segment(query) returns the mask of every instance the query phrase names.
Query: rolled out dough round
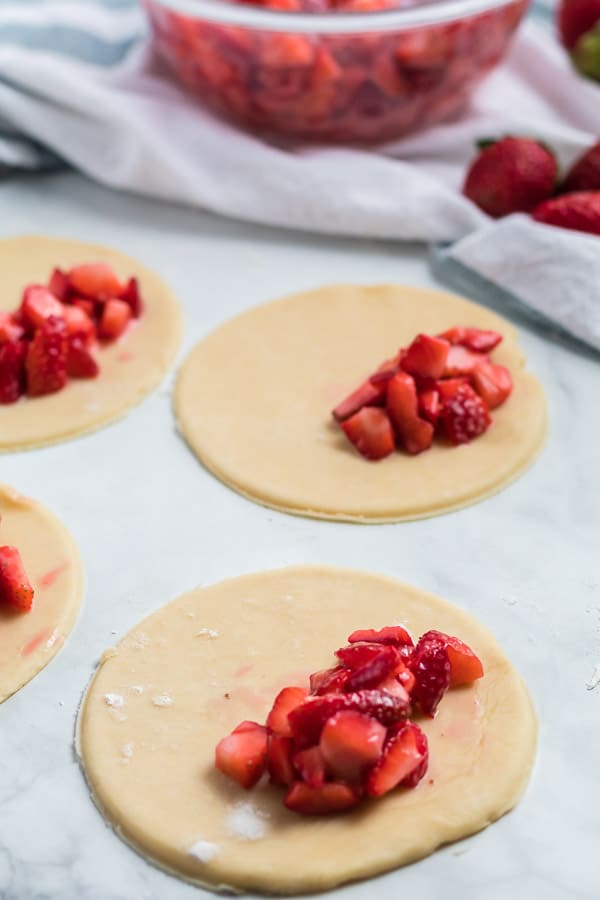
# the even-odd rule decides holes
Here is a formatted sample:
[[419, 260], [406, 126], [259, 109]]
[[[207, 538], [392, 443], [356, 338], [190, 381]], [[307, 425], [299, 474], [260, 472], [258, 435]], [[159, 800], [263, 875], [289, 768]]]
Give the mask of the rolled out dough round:
[[[292, 296], [253, 309], [222, 325], [194, 348], [181, 369], [173, 401], [180, 431], [200, 461], [226, 484], [259, 503], [299, 515], [367, 523], [408, 520], [436, 515], [471, 504], [501, 489], [531, 463], [543, 443], [546, 425], [545, 399], [539, 382], [525, 370], [514, 326], [489, 310], [456, 296], [440, 292], [392, 285], [363, 287], [342, 284]], [[511, 368], [515, 390], [505, 405], [493, 412], [494, 423], [487, 433], [470, 444], [454, 448], [437, 443], [417, 458], [398, 452], [377, 463], [367, 462], [357, 453], [331, 418], [331, 409], [401, 346], [409, 343], [418, 332], [437, 333], [453, 325], [468, 325], [499, 330], [505, 337], [492, 359]]]
[[[85, 697], [79, 717], [79, 752], [94, 799], [116, 831], [150, 860], [181, 877], [213, 888], [283, 894], [322, 891], [351, 880], [375, 875], [424, 857], [446, 842], [462, 838], [487, 826], [516, 804], [528, 778], [535, 752], [536, 722], [529, 696], [520, 678], [491, 635], [468, 614], [441, 599], [391, 579], [346, 569], [299, 567], [241, 577], [188, 593], [151, 615], [105, 655]], [[431, 763], [427, 778], [414, 790], [398, 790], [343, 816], [302, 817], [282, 807], [282, 790], [265, 785], [246, 792], [213, 769], [216, 743], [243, 719], [264, 720], [278, 689], [288, 684], [306, 684], [309, 673], [333, 665], [333, 652], [355, 627], [378, 627], [402, 621], [416, 637], [431, 627], [455, 634], [469, 643], [482, 658], [486, 676], [472, 686], [447, 692], [435, 719], [420, 721], [430, 741]]]
[[62, 391], [46, 396], [20, 399], [17, 403], [0, 407], [0, 451], [10, 451], [54, 444], [97, 429], [118, 418], [135, 405], [159, 383], [174, 360], [180, 345], [182, 329], [182, 318], [179, 304], [161, 279], [136, 260], [107, 247], [71, 240], [32, 236], [0, 240], [0, 272], [2, 276], [2, 291], [0, 295], [0, 311], [14, 310], [18, 305], [24, 288], [29, 283], [47, 283], [54, 267], [69, 268], [80, 263], [104, 261], [112, 265], [121, 278], [138, 277], [144, 305], [144, 315], [131, 324], [123, 336], [113, 343], [97, 347], [94, 354], [102, 370], [96, 379], [71, 379]]
[[83, 572], [78, 550], [71, 536], [59, 520], [40, 504], [21, 495], [5, 485], [0, 485], [0, 545], [14, 545], [19, 549], [27, 573], [35, 592], [33, 609], [28, 613], [13, 612], [4, 607], [0, 608], [0, 704], [29, 681], [48, 664], [60, 649], [75, 624], [83, 595]]

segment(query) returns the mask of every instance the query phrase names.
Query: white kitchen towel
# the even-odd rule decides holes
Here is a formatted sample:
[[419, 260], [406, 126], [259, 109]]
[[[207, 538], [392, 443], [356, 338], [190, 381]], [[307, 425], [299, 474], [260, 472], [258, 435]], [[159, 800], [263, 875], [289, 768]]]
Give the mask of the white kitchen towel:
[[544, 8], [520, 29], [507, 60], [482, 85], [462, 119], [371, 149], [318, 147], [267, 142], [219, 119], [154, 68], [142, 12], [135, 0], [0, 0], [0, 166], [33, 168], [65, 161], [104, 184], [198, 206], [244, 220], [317, 232], [403, 240], [421, 240], [436, 244], [435, 269], [449, 280], [459, 279], [472, 294], [483, 285], [486, 300], [495, 285], [500, 298], [511, 295], [536, 314], [600, 349], [600, 239], [539, 225], [519, 215], [494, 223], [460, 195], [460, 186], [478, 138], [511, 133], [534, 134], [552, 145], [564, 166], [600, 136], [600, 87], [575, 75], [549, 27], [550, 12]]

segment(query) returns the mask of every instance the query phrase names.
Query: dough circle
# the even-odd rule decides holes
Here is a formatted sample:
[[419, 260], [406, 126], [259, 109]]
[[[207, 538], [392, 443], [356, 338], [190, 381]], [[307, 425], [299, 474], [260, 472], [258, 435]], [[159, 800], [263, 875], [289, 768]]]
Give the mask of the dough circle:
[[99, 345], [95, 352], [101, 371], [97, 379], [71, 379], [62, 391], [47, 396], [22, 399], [15, 404], [0, 407], [0, 452], [50, 445], [96, 430], [123, 415], [159, 384], [175, 358], [181, 342], [182, 318], [179, 304], [163, 281], [137, 261], [110, 248], [78, 241], [35, 236], [0, 240], [0, 271], [2, 275], [2, 292], [0, 296], [0, 311], [12, 310], [19, 304], [25, 285], [32, 283], [46, 283], [54, 267], [68, 268], [86, 262], [106, 261], [123, 278], [138, 277], [144, 303], [144, 315], [132, 324], [120, 340], [104, 346]]
[[[528, 779], [535, 752], [537, 725], [526, 687], [492, 636], [465, 612], [443, 600], [390, 578], [350, 570], [320, 567], [297, 567], [240, 577], [190, 592], [151, 615], [105, 655], [84, 699], [80, 714], [78, 750], [95, 801], [118, 833], [145, 856], [176, 875], [218, 890], [300, 893], [326, 890], [347, 881], [376, 875], [428, 855], [440, 845], [472, 834], [498, 818], [516, 803]], [[213, 769], [216, 742], [244, 719], [264, 720], [276, 692], [286, 684], [305, 684], [309, 673], [331, 665], [334, 651], [355, 627], [389, 625], [402, 621], [417, 635], [432, 627], [459, 635], [481, 655], [487, 675], [473, 686], [448, 692], [435, 719], [422, 722], [430, 740], [431, 762], [428, 778], [415, 791], [397, 791], [348, 815], [317, 818], [298, 816], [282, 807], [282, 792], [267, 785], [246, 792]], [[196, 847], [204, 862], [189, 852]]]
[[[259, 503], [292, 513], [320, 518], [361, 522], [391, 522], [429, 517], [468, 505], [500, 490], [530, 464], [543, 443], [546, 426], [545, 401], [541, 385], [525, 370], [514, 327], [496, 314], [464, 299], [441, 292], [392, 285], [364, 287], [343, 285], [322, 288], [257, 307], [222, 325], [194, 348], [181, 369], [173, 402], [180, 431], [200, 461], [226, 484]], [[505, 338], [493, 359], [510, 367], [516, 387], [509, 401], [493, 413], [495, 423], [482, 438], [455, 450], [439, 444], [415, 458], [399, 452], [375, 464], [362, 459], [331, 419], [330, 410], [400, 346], [409, 343], [418, 332], [435, 333], [457, 323], [501, 330]]]
[[0, 608], [0, 704], [16, 692], [45, 667], [61, 648], [74, 625], [78, 615], [83, 593], [83, 572], [78, 550], [70, 534], [59, 520], [40, 504], [19, 494], [7, 485], [0, 485], [0, 545], [14, 545], [19, 549], [29, 578], [35, 590], [34, 608], [28, 613], [16, 613], [4, 607]]

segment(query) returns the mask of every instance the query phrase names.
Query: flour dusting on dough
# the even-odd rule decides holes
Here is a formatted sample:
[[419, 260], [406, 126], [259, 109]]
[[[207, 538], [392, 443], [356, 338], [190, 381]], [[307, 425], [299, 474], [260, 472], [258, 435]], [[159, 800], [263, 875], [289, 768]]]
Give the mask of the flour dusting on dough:
[[106, 693], [103, 698], [107, 706], [116, 709], [120, 709], [125, 705], [125, 701], [124, 697], [120, 694], [116, 693]]
[[220, 636], [218, 630], [210, 629], [205, 627], [201, 629], [197, 632], [195, 636], [206, 636], [211, 639], [215, 639]]
[[231, 834], [243, 840], [256, 840], [262, 838], [265, 834], [267, 830], [267, 814], [257, 809], [252, 803], [244, 801], [240, 801], [232, 807], [227, 817], [227, 827]]
[[168, 707], [173, 705], [173, 699], [167, 694], [161, 694], [153, 697], [152, 700], [153, 705], [159, 707]]
[[217, 844], [200, 839], [193, 844], [188, 850], [188, 855], [193, 856], [201, 862], [206, 863], [212, 860], [219, 853], [219, 848]]

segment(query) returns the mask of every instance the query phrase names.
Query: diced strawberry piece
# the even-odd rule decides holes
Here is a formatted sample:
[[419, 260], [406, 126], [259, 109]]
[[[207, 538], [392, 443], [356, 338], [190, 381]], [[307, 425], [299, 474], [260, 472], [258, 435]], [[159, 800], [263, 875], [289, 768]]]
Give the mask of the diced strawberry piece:
[[422, 742], [417, 740], [418, 725], [407, 724], [391, 735], [384, 748], [382, 755], [367, 777], [365, 785], [366, 793], [372, 797], [379, 797], [389, 792], [405, 781], [421, 764], [423, 760], [423, 753], [420, 749]]
[[132, 316], [131, 308], [125, 301], [114, 299], [109, 299], [105, 305], [98, 326], [98, 334], [100, 338], [111, 341], [117, 339], [125, 330]]
[[96, 316], [96, 309], [97, 305], [95, 301], [88, 298], [76, 297], [71, 302], [71, 307], [80, 309], [93, 321]]
[[288, 716], [291, 711], [302, 704], [308, 695], [308, 691], [302, 687], [285, 687], [279, 693], [275, 699], [273, 706], [267, 718], [266, 724], [270, 731], [274, 732], [282, 736], [290, 737], [292, 733], [288, 720]]
[[67, 383], [67, 364], [68, 346], [65, 323], [62, 318], [51, 316], [38, 328], [32, 341], [29, 345], [26, 358], [27, 392], [28, 396], [40, 396], [56, 392], [62, 389]]
[[71, 292], [69, 280], [65, 272], [59, 268], [55, 268], [53, 271], [48, 284], [48, 289], [57, 299], [63, 303], [68, 302]]
[[388, 725], [405, 718], [410, 714], [410, 703], [403, 698], [395, 697], [377, 690], [364, 690], [356, 692], [343, 694], [328, 694], [323, 696], [308, 698], [305, 703], [293, 710], [288, 717], [294, 739], [300, 748], [309, 747], [319, 742], [322, 729], [328, 719], [339, 711], [346, 710], [353, 710], [372, 716], [384, 725]]
[[291, 787], [284, 800], [286, 808], [299, 813], [313, 815], [329, 814], [344, 811], [355, 807], [360, 801], [360, 794], [347, 785], [333, 782], [327, 783], [319, 788], [312, 788], [302, 782], [298, 782]]
[[142, 312], [142, 302], [137, 278], [133, 277], [129, 279], [125, 288], [121, 293], [118, 298], [124, 301], [130, 306], [133, 318], [139, 318]]
[[5, 605], [22, 612], [29, 612], [33, 605], [34, 591], [29, 581], [18, 549], [13, 546], [1, 546], [0, 551], [0, 606]]
[[314, 746], [295, 753], [293, 759], [293, 765], [303, 781], [313, 788], [319, 788], [325, 783], [327, 775], [326, 763], [321, 750], [319, 746]]
[[402, 372], [393, 376], [388, 383], [387, 392], [386, 407], [395, 433], [399, 442], [408, 453], [414, 454], [419, 453], [429, 448], [433, 440], [434, 430], [432, 424], [419, 417], [416, 385], [411, 375]]
[[445, 643], [440, 639], [424, 636], [419, 639], [409, 663], [410, 668], [415, 677], [415, 683], [411, 696], [413, 700], [417, 702], [424, 715], [434, 717], [436, 711], [439, 704], [450, 684], [450, 663]]
[[329, 693], [336, 693], [342, 691], [351, 674], [349, 670], [341, 665], [315, 673], [310, 676], [310, 685], [311, 693], [318, 695]]
[[434, 427], [437, 423], [441, 410], [440, 396], [438, 391], [434, 389], [420, 392], [418, 395], [418, 411], [420, 416], [430, 422]]
[[21, 397], [25, 390], [25, 362], [28, 344], [23, 341], [6, 341], [0, 345], [0, 404], [13, 404]]
[[355, 414], [341, 423], [341, 427], [348, 438], [362, 456], [370, 460], [379, 460], [391, 454], [395, 447], [394, 434], [390, 420], [386, 412], [382, 409], [375, 407], [364, 407]]
[[377, 689], [389, 693], [406, 701], [410, 702], [410, 692], [414, 686], [415, 680], [414, 676], [408, 668], [404, 667], [404, 670], [400, 673], [393, 672], [380, 682]]
[[463, 327], [458, 326], [441, 333], [438, 337], [443, 338], [453, 345], [461, 345], [472, 351], [482, 353], [490, 353], [503, 339], [502, 335], [494, 331]]
[[296, 775], [291, 760], [293, 745], [292, 739], [274, 734], [270, 734], [268, 738], [267, 761], [267, 770], [272, 784], [283, 786], [291, 786], [296, 779]]
[[462, 384], [452, 396], [444, 400], [441, 417], [448, 437], [453, 444], [457, 445], [469, 442], [484, 433], [490, 426], [491, 420], [487, 406], [482, 398], [467, 384]]
[[401, 781], [401, 787], [410, 788], [414, 788], [420, 782], [427, 772], [429, 763], [429, 754], [428, 741], [426, 736], [419, 726], [413, 723], [400, 723], [392, 728], [398, 731], [406, 725], [406, 726], [412, 729], [415, 737], [418, 752], [421, 756], [421, 760], [418, 766], [407, 776]]
[[450, 665], [450, 686], [453, 687], [469, 683], [482, 677], [484, 673], [483, 666], [480, 659], [469, 646], [457, 638], [431, 629], [421, 637], [421, 641], [425, 642], [433, 640], [442, 644], [446, 649]]
[[127, 288], [107, 263], [100, 262], [79, 265], [70, 270], [67, 277], [71, 288], [74, 292], [96, 300], [105, 301], [119, 297]]
[[13, 314], [9, 313], [0, 312], [0, 344], [6, 342], [13, 342], [18, 341], [23, 337], [25, 330], [21, 324], [16, 320]]
[[70, 336], [68, 343], [67, 368], [67, 373], [69, 377], [78, 378], [95, 378], [99, 374], [100, 368], [90, 351], [87, 339], [85, 335], [76, 333]]
[[[372, 647], [379, 650], [375, 653], [360, 666], [355, 668], [344, 686], [345, 691], [350, 692], [368, 688], [376, 687], [379, 683], [383, 679], [395, 669], [400, 659], [397, 649], [391, 645], [373, 644]], [[355, 644], [345, 650], [357, 650], [370, 645]]]
[[338, 422], [342, 422], [352, 416], [364, 407], [377, 406], [383, 405], [385, 398], [385, 383], [378, 384], [372, 383], [370, 379], [362, 384], [339, 404], [333, 410], [332, 415]]
[[334, 778], [343, 781], [352, 783], [360, 780], [366, 767], [374, 764], [380, 756], [387, 732], [383, 725], [369, 716], [353, 711], [341, 711], [326, 722], [321, 735], [319, 746], [324, 759]]
[[468, 379], [463, 377], [458, 377], [436, 381], [436, 387], [443, 405], [443, 401], [454, 396], [460, 387], [469, 383]]
[[460, 345], [452, 345], [448, 353], [446, 365], [443, 372], [443, 377], [469, 376], [475, 370], [476, 366], [487, 358], [481, 354], [475, 353]]
[[388, 380], [399, 371], [400, 363], [400, 352], [395, 357], [385, 360], [370, 377], [369, 381], [374, 384], [379, 384]]
[[387, 649], [386, 645], [379, 643], [355, 643], [338, 649], [335, 654], [342, 664], [353, 671], [361, 668], [379, 656]]
[[78, 334], [87, 339], [92, 340], [95, 338], [96, 332], [95, 324], [88, 314], [78, 306], [73, 305], [63, 306], [63, 315], [65, 322], [68, 336]]
[[475, 368], [471, 376], [472, 384], [475, 390], [484, 401], [490, 410], [494, 409], [503, 404], [511, 393], [513, 388], [512, 378], [508, 369], [504, 366], [492, 363], [485, 358]]
[[64, 317], [64, 306], [46, 287], [35, 285], [30, 285], [25, 289], [20, 311], [26, 323], [32, 328], [37, 328], [43, 325], [45, 321], [51, 317], [61, 318]]
[[253, 787], [258, 781], [265, 770], [267, 757], [268, 734], [266, 728], [256, 723], [249, 723], [245, 722], [229, 735], [220, 741], [216, 748], [215, 755], [215, 764], [217, 769], [247, 789]]
[[366, 642], [371, 643], [392, 644], [398, 647], [413, 647], [413, 641], [407, 630], [401, 626], [387, 626], [379, 630], [370, 629], [356, 630], [348, 637], [348, 643]]
[[448, 354], [450, 348], [448, 342], [444, 339], [423, 334], [419, 334], [409, 346], [402, 360], [402, 368], [410, 374], [415, 376], [437, 378], [441, 377], [444, 371]]

